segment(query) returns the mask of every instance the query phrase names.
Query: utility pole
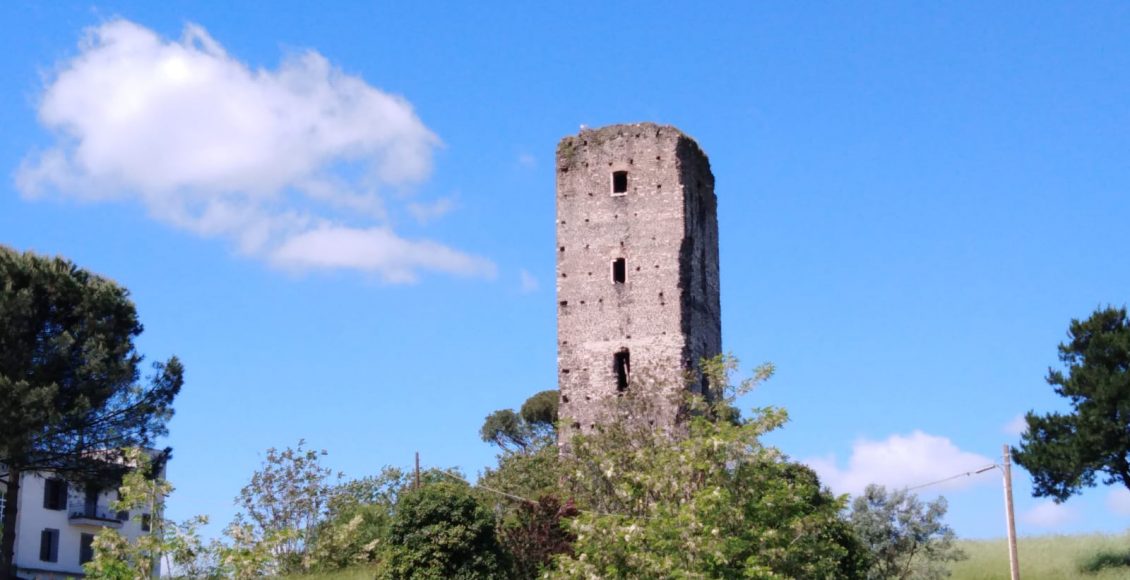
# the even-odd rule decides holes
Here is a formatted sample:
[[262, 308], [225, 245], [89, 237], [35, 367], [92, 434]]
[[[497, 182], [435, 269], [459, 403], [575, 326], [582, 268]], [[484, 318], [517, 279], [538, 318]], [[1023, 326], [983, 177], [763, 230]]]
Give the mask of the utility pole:
[[1003, 479], [1008, 537], [1009, 557], [1011, 580], [1020, 580], [1017, 549], [1012, 490], [1010, 448], [1006, 443], [1003, 447]]
[[[418, 450], [415, 454], [415, 466], [414, 489], [418, 490], [420, 486], [420, 469], [419, 454]], [[1011, 505], [1011, 499], [1010, 500], [1010, 507]], [[1009, 497], [1011, 498], [1011, 495]]]

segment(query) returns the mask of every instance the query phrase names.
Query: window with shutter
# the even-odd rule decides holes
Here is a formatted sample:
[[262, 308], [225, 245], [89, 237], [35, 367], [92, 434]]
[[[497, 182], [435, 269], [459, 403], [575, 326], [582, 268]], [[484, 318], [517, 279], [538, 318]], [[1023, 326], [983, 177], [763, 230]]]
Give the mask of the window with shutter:
[[55, 529], [44, 529], [41, 533], [40, 560], [46, 562], [57, 562], [58, 558], [59, 530]]
[[79, 561], [81, 565], [91, 561], [94, 555], [93, 546], [94, 534], [81, 533]]
[[51, 510], [63, 510], [67, 508], [68, 487], [66, 481], [58, 478], [50, 478], [45, 481], [43, 508]]

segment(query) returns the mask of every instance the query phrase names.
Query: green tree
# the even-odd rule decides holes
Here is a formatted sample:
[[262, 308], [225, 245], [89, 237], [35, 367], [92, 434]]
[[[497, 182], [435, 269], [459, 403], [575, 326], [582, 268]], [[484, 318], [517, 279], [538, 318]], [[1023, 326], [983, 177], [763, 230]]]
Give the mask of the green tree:
[[300, 440], [295, 448], [278, 449], [270, 448], [260, 469], [254, 472], [249, 483], [242, 489], [236, 501], [246, 512], [246, 520], [239, 520], [233, 529], [244, 535], [243, 524], [249, 524], [251, 533], [261, 540], [269, 540], [276, 560], [277, 571], [284, 573], [304, 571], [310, 567], [306, 557], [307, 548], [313, 543], [319, 526], [326, 514], [327, 505], [333, 490], [329, 482], [333, 471], [321, 465], [320, 459], [328, 453], [304, 448], [305, 440]]
[[567, 528], [568, 519], [577, 514], [572, 502], [559, 500], [560, 467], [556, 442], [558, 391], [549, 390], [537, 393], [526, 400], [519, 413], [508, 410], [498, 411], [487, 417], [482, 430], [483, 440], [500, 447], [497, 467], [485, 469], [474, 488], [483, 504], [489, 506], [496, 516], [500, 541], [513, 562], [513, 578], [534, 578], [551, 564], [553, 556], [568, 552], [574, 536]]
[[494, 515], [479, 502], [466, 484], [452, 481], [429, 483], [403, 494], [398, 502], [390, 528], [388, 543], [388, 561], [385, 573], [389, 578], [456, 579], [485, 579], [506, 577], [508, 570], [507, 558], [497, 539]]
[[14, 552], [21, 474], [46, 470], [75, 481], [112, 481], [121, 477], [125, 449], [151, 446], [155, 439], [166, 434], [166, 425], [173, 412], [172, 404], [183, 383], [183, 367], [175, 357], [162, 364], [155, 364], [150, 379], [143, 384], [139, 368], [143, 359], [134, 348], [134, 339], [143, 331], [128, 291], [112, 281], [89, 272], [64, 259], [17, 252], [0, 245], [0, 457], [6, 504], [0, 541], [0, 573], [15, 577]]
[[[411, 485], [411, 477], [401, 469], [386, 466], [379, 475], [366, 477], [342, 483], [333, 489], [328, 500], [326, 518], [320, 525], [309, 554], [310, 567], [315, 570], [326, 571], [338, 570], [357, 565], [371, 565], [381, 560], [384, 546], [387, 542], [389, 528], [398, 499]], [[433, 475], [427, 473], [421, 477]]]
[[884, 487], [872, 484], [852, 503], [850, 521], [857, 535], [872, 555], [873, 563], [867, 578], [876, 580], [899, 579], [914, 579], [931, 580], [949, 576], [948, 563], [964, 559], [966, 555], [955, 545], [956, 535], [942, 520], [947, 510], [946, 500], [941, 497], [927, 505], [920, 501], [916, 495], [903, 490], [888, 492]]
[[136, 522], [148, 517], [150, 531], [130, 542], [115, 529], [107, 527], [100, 531], [93, 542], [94, 558], [83, 566], [87, 578], [105, 580], [143, 580], [152, 577], [154, 571], [159, 569], [159, 559], [164, 559], [167, 569], [182, 572], [185, 576], [196, 577], [205, 574], [196, 565], [206, 550], [197, 529], [208, 522], [205, 516], [197, 516], [179, 524], [164, 518], [164, 502], [174, 489], [155, 469], [146, 453], [135, 448], [127, 451], [126, 462], [133, 467], [124, 477], [119, 490], [119, 499], [111, 507], [117, 511], [128, 511]]
[[496, 410], [485, 418], [480, 434], [483, 441], [496, 445], [504, 451], [536, 451], [555, 441], [558, 410], [558, 390], [546, 390], [535, 394], [525, 401], [518, 413], [510, 409]]
[[[565, 496], [574, 498], [581, 513], [573, 520], [572, 531], [577, 535], [572, 554], [559, 556], [554, 576], [564, 578], [626, 578], [649, 577], [690, 578], [743, 577], [774, 578], [855, 578], [864, 575], [869, 558], [841, 513], [847, 500], [827, 493], [809, 467], [789, 461], [781, 452], [760, 442], [763, 435], [786, 422], [786, 413], [777, 409], [756, 409], [748, 420], [737, 417], [730, 411], [736, 399], [773, 374], [771, 365], [760, 367], [752, 378], [733, 386], [728, 377], [738, 364], [732, 357], [703, 362], [713, 392], [705, 399], [688, 393], [686, 431], [671, 433], [655, 429], [643, 421], [609, 421], [598, 425], [592, 434], [574, 436], [560, 472], [566, 475]], [[629, 389], [613, 411], [615, 417], [646, 417], [646, 408], [657, 403], [635, 392], [663, 390]]]
[[500, 540], [511, 558], [513, 567], [513, 579], [533, 579], [550, 570], [554, 556], [571, 554], [576, 535], [568, 529], [568, 521], [579, 513], [572, 501], [563, 502], [553, 495], [542, 495], [537, 502], [522, 502], [504, 522], [500, 530]]
[[1059, 357], [1066, 367], [1064, 371], [1050, 369], [1046, 379], [1058, 395], [1067, 398], [1072, 408], [1070, 413], [1050, 413], [1042, 416], [1030, 411], [1026, 416], [1027, 428], [1022, 437], [1020, 447], [1012, 450], [1014, 459], [1033, 475], [1035, 496], [1052, 496], [1059, 503], [1087, 487], [1093, 487], [1101, 474], [1103, 485], [1120, 484], [1130, 489], [1130, 321], [1125, 308], [1108, 308], [1096, 310], [1086, 321], [1072, 319], [1068, 333], [1070, 340], [1059, 345]]
[[218, 574], [228, 576], [239, 580], [281, 575], [281, 571], [279, 555], [284, 550], [283, 545], [293, 543], [296, 533], [293, 529], [263, 530], [248, 522], [239, 514], [223, 532], [228, 539], [228, 543], [214, 542], [212, 548], [216, 553], [219, 566]]

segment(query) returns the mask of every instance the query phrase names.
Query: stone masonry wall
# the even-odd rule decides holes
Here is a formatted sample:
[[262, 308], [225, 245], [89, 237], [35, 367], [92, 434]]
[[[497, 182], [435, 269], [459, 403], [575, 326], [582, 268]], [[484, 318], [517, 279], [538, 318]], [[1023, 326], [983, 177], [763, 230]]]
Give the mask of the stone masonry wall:
[[[630, 375], [629, 388], [661, 389], [669, 392], [653, 393], [660, 402], [652, 416], [631, 418], [662, 427], [673, 427], [679, 414], [678, 407], [667, 403], [670, 393], [684, 387], [687, 372], [700, 358], [721, 352], [716, 203], [709, 161], [694, 141], [673, 127], [646, 123], [585, 130], [560, 142], [557, 153], [557, 240], [558, 368], [561, 395], [562, 443], [576, 430], [586, 431], [608, 418], [607, 409], [620, 393], [615, 361], [617, 352], [628, 352]], [[613, 194], [613, 173], [627, 171], [626, 192]], [[613, 281], [613, 263], [624, 259], [624, 282]], [[650, 381], [639, 380], [646, 372]]]

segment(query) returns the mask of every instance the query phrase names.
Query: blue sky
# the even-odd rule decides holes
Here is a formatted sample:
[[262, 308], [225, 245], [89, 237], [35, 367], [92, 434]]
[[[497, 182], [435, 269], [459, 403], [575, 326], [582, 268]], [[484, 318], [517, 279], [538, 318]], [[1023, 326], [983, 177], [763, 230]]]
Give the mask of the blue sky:
[[[0, 6], [1, 37], [0, 244], [66, 256], [129, 287], [147, 328], [139, 346], [152, 360], [181, 356], [188, 379], [171, 426], [172, 517], [208, 513], [219, 530], [236, 510], [231, 502], [270, 446], [294, 445], [300, 438], [329, 451], [328, 464], [354, 477], [413, 461], [477, 473], [495, 454], [476, 435], [485, 414], [555, 385], [553, 154], [557, 141], [585, 126], [650, 120], [674, 125], [695, 137], [711, 158], [719, 202], [724, 347], [749, 365], [772, 360], [779, 371], [747, 404], [786, 406], [793, 420], [770, 441], [817, 468], [837, 491], [852, 491], [867, 481], [909, 486], [984, 466], [1017, 439], [1014, 423], [1021, 412], [1064, 408], [1043, 380], [1072, 317], [1085, 317], [1101, 304], [1125, 305], [1130, 281], [1125, 236], [1130, 208], [1130, 9], [1120, 4], [951, 4], [731, 5], [563, 3], [537, 8], [488, 2], [423, 5], [193, 2], [7, 3]], [[1059, 507], [1031, 497], [1028, 476], [1017, 471], [1018, 527], [1022, 533], [1122, 531], [1130, 524], [1130, 493], [1097, 487]], [[1000, 479], [992, 472], [922, 491], [947, 495], [953, 527], [964, 537], [1003, 536]]]

